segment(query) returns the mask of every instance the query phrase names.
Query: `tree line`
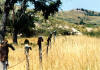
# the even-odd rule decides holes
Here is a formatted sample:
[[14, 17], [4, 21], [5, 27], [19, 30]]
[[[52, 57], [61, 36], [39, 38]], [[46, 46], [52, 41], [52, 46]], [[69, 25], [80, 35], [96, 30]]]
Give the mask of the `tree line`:
[[75, 9], [78, 10], [83, 11], [85, 15], [90, 16], [100, 16], [100, 13], [93, 11], [88, 10], [83, 8], [79, 8]]

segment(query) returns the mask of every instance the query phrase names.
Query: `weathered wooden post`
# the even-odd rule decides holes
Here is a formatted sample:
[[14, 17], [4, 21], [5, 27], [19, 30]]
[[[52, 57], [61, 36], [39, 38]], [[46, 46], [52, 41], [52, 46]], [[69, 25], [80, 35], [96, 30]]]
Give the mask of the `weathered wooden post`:
[[41, 42], [43, 42], [43, 39], [41, 35], [39, 38], [38, 36], [38, 42], [37, 43], [39, 47], [39, 56], [40, 66], [40, 70], [42, 70], [42, 47]]
[[51, 43], [52, 33], [50, 33], [49, 37], [48, 35], [47, 44], [47, 51], [46, 51], [48, 55], [48, 51], [49, 45], [51, 49]]
[[28, 41], [25, 45], [25, 49], [26, 61], [26, 70], [29, 70], [29, 50], [33, 50], [32, 49], [28, 44]]

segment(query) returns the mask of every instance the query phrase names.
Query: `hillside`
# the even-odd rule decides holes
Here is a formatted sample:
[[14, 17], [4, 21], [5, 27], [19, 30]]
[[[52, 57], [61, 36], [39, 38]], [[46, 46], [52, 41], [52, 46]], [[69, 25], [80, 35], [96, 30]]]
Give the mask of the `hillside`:
[[[69, 23], [66, 25], [70, 28], [73, 27], [71, 28], [76, 28], [76, 29], [84, 34], [90, 35], [93, 36], [100, 37], [100, 14], [99, 16], [100, 13], [98, 12], [96, 12], [88, 10], [84, 11], [79, 9], [77, 10], [76, 8], [75, 10], [67, 11], [61, 11], [56, 15], [56, 19], [60, 21], [60, 20], [66, 23]], [[94, 12], [94, 14], [89, 14], [92, 12]], [[88, 11], [88, 13], [85, 12]], [[89, 15], [86, 15], [87, 14]], [[96, 15], [97, 14], [99, 15]]]
[[[58, 19], [66, 21], [72, 23], [79, 23], [80, 19], [83, 19], [85, 23], [90, 24], [95, 24], [100, 25], [100, 16], [94, 16], [96, 15], [92, 16], [86, 15], [87, 14], [83, 11], [79, 10], [73, 10], [69, 11], [59, 12], [57, 16], [56, 16]], [[94, 12], [97, 13], [99, 12]]]
[[[47, 22], [48, 24], [43, 23], [45, 24], [39, 24], [41, 25], [40, 28], [42, 25], [42, 28], [48, 28], [47, 31], [49, 28], [49, 31], [56, 30], [60, 33], [60, 34], [65, 35], [67, 34], [68, 36], [68, 32], [73, 32], [78, 31], [75, 33], [80, 32], [84, 34], [94, 36], [99, 37], [100, 33], [100, 19], [99, 12], [89, 11], [91, 10], [85, 10], [89, 12], [88, 13], [84, 12], [86, 11], [80, 10], [75, 9], [75, 10], [66, 11], [62, 11], [58, 12], [55, 16], [49, 18], [49, 22]], [[96, 14], [90, 14], [90, 12], [94, 12]], [[89, 15], [86, 15], [87, 14]], [[97, 14], [99, 15], [96, 15]]]
[[[98, 12], [96, 12], [84, 9], [73, 9], [75, 10], [65, 11], [61, 11], [56, 14], [57, 15], [51, 16], [50, 16], [48, 20], [46, 21], [48, 22], [45, 22], [43, 17], [41, 13], [39, 13], [39, 12], [35, 14], [36, 16], [35, 18], [36, 20], [34, 24], [35, 24], [35, 28], [31, 29], [32, 31], [33, 29], [33, 33], [30, 34], [35, 35], [47, 35], [51, 32], [55, 30], [57, 31], [57, 34], [64, 35], [68, 35], [73, 34], [74, 36], [74, 33], [83, 34], [95, 36], [99, 37], [100, 33], [100, 15], [99, 15], [100, 13]], [[31, 12], [30, 8], [29, 10], [28, 8], [27, 12]]]

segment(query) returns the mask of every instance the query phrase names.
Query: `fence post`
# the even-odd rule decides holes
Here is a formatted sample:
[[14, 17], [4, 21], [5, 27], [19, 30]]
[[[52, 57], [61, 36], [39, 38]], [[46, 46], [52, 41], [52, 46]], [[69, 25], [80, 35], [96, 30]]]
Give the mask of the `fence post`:
[[25, 44], [25, 49], [26, 61], [26, 70], [29, 70], [29, 50], [32, 50], [32, 48], [27, 45], [29, 44]]
[[48, 51], [49, 45], [51, 49], [51, 43], [52, 33], [50, 33], [49, 37], [48, 35], [47, 44], [47, 50], [46, 52], [48, 55]]
[[40, 66], [40, 70], [42, 70], [42, 47], [41, 42], [43, 42], [43, 38], [41, 36], [39, 37], [38, 38], [38, 43], [37, 41], [39, 48], [39, 56]]

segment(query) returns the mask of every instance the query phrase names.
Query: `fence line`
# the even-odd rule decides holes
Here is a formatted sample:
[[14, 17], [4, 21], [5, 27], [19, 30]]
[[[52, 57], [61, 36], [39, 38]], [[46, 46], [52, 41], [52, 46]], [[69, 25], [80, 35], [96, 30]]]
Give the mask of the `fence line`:
[[[24, 59], [16, 64], [9, 67], [7, 68], [9, 69], [13, 68], [18, 65], [25, 61], [26, 60], [25, 56]], [[43, 50], [43, 56], [44, 56], [46, 48], [46, 46]], [[33, 53], [29, 54], [29, 56], [33, 55], [31, 54]], [[36, 47], [35, 50], [37, 49]]]

